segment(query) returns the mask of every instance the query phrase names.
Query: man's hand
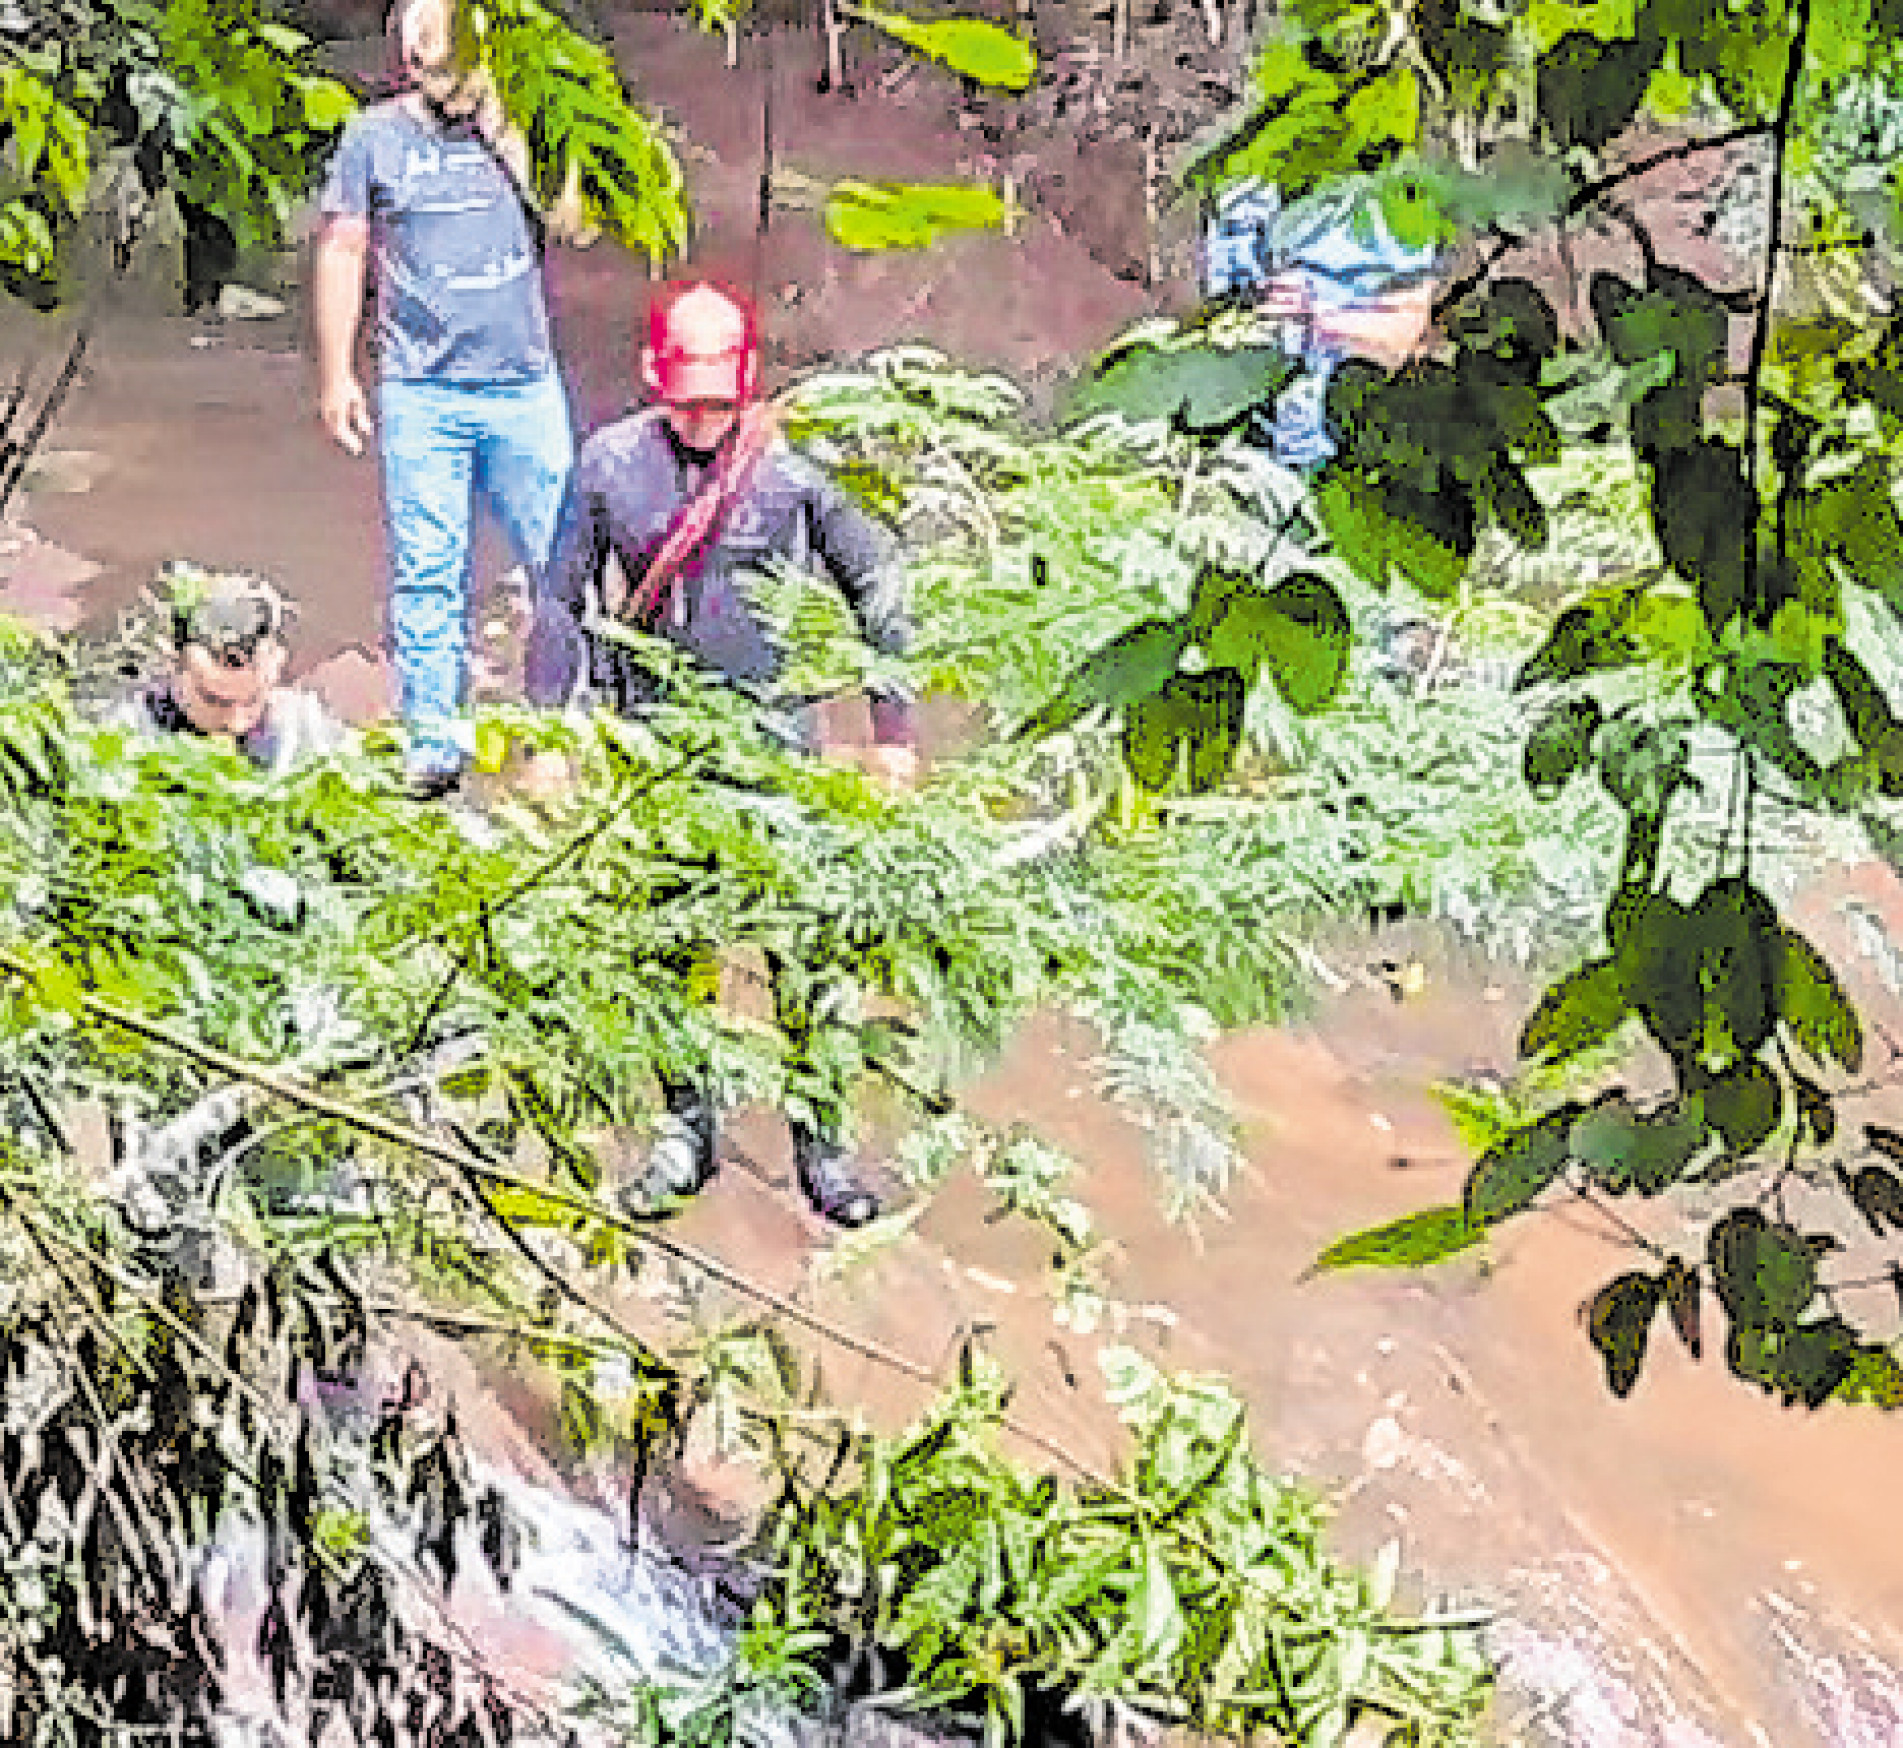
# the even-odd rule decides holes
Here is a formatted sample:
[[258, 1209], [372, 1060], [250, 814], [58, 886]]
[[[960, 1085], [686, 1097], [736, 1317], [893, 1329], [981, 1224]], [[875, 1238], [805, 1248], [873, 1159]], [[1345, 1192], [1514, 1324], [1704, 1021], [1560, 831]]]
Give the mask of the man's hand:
[[528, 801], [548, 804], [565, 796], [573, 783], [568, 757], [559, 751], [543, 750], [530, 754], [521, 764], [514, 783], [515, 790]]
[[361, 456], [374, 430], [368, 400], [360, 383], [353, 374], [325, 384], [320, 393], [320, 416], [325, 427], [335, 442], [352, 456]]
[[863, 750], [863, 767], [874, 780], [893, 790], [908, 791], [916, 786], [920, 768], [917, 750], [911, 745], [900, 743], [873, 744]]

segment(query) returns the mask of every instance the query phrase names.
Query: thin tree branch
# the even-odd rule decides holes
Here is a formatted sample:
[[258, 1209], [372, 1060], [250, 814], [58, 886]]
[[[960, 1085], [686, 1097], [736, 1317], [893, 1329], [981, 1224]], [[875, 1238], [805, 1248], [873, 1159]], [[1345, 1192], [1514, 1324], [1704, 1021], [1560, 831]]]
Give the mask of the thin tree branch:
[[[1778, 108], [1772, 127], [1772, 158], [1768, 195], [1767, 232], [1759, 305], [1754, 325], [1744, 388], [1746, 404], [1745, 434], [1747, 479], [1755, 502], [1761, 471], [1758, 419], [1763, 394], [1762, 377], [1768, 354], [1783, 239], [1783, 213], [1789, 141], [1804, 70], [1812, 0], [1796, 0], [1792, 12], [1792, 32]], [[1758, 545], [1755, 527], [1746, 550], [1747, 601], [1754, 607], [1759, 603]]]

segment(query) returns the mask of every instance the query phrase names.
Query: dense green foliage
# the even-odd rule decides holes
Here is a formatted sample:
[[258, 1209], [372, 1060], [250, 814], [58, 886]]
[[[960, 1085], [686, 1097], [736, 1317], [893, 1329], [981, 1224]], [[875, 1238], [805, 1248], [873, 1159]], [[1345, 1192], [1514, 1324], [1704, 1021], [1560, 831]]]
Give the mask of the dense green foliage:
[[[1060, 1704], [1106, 1735], [1114, 1705], [1203, 1732], [1325, 1747], [1378, 1723], [1386, 1741], [1423, 1747], [1478, 1742], [1485, 1687], [1472, 1613], [1401, 1619], [1392, 1610], [1396, 1569], [1391, 1557], [1358, 1575], [1322, 1552], [1323, 1511], [1300, 1487], [1266, 1473], [1249, 1451], [1241, 1403], [1211, 1379], [1168, 1377], [1128, 1348], [1102, 1352], [1107, 1385], [1132, 1433], [1133, 1457], [1119, 1478], [1034, 1476], [999, 1458], [995, 1442], [1008, 1387], [995, 1368], [968, 1356], [961, 1379], [910, 1432], [844, 1441], [822, 1477], [796, 1479], [768, 1520], [775, 1576], [754, 1612], [741, 1652], [754, 1684], [795, 1690], [824, 1660], [845, 1668], [846, 1691], [983, 1724], [987, 1743], [1049, 1738], [1064, 1728]], [[746, 1685], [664, 1722], [693, 1739], [715, 1738], [751, 1694]], [[661, 1739], [662, 1716], [649, 1711], [647, 1739]]]
[[[955, 782], [908, 799], [883, 798], [854, 773], [779, 751], [742, 700], [675, 675], [673, 702], [638, 723], [569, 727], [595, 778], [587, 799], [553, 820], [500, 804], [483, 819], [418, 808], [401, 797], [392, 749], [376, 747], [270, 782], [205, 743], [141, 740], [71, 718], [64, 664], [25, 639], [7, 659], [0, 850], [9, 902], [0, 936], [9, 1127], [58, 1159], [65, 1111], [87, 1094], [130, 1102], [156, 1120], [190, 1119], [236, 1088], [249, 1102], [237, 1143], [225, 1111], [199, 1139], [244, 1169], [170, 1166], [157, 1233], [229, 1230], [207, 1199], [235, 1203], [292, 1279], [313, 1281], [358, 1340], [393, 1311], [494, 1335], [558, 1368], [570, 1437], [643, 1457], [694, 1395], [727, 1390], [766, 1456], [788, 1461], [788, 1424], [813, 1434], [804, 1386], [724, 1358], [732, 1342], [685, 1327], [672, 1353], [601, 1310], [603, 1288], [679, 1248], [596, 1201], [602, 1155], [650, 1109], [653, 1070], [706, 1064], [722, 1087], [797, 1109], [871, 1063], [925, 1109], [911, 1156], [924, 1176], [971, 1158], [1007, 1208], [1046, 1224], [1072, 1268], [1071, 1297], [1091, 1292], [1089, 1219], [1064, 1190], [1066, 1163], [1028, 1137], [988, 1137], [946, 1105], [945, 1088], [994, 1054], [1033, 1002], [1065, 999], [1138, 1026], [1152, 1052], [1183, 1030], [1177, 971], [1063, 863], [1013, 855], [1019, 835]], [[1389, 1624], [1387, 1598], [1321, 1558], [1313, 1511], [1252, 1466], [1228, 1398], [1146, 1406], [1134, 1479], [1103, 1494], [1033, 1485], [984, 1447], [999, 1403], [992, 1388], [952, 1403], [948, 1428], [904, 1452], [850, 1440], [855, 1465], [889, 1461], [907, 1485], [981, 1496], [1015, 1545], [1101, 1549], [1094, 1590], [1022, 1602], [1023, 1645], [1001, 1645], [982, 1614], [952, 1632], [931, 1608], [954, 1574], [893, 1548], [886, 1646], [913, 1658], [924, 1704], [995, 1690], [994, 1725], [1009, 1736], [1020, 1689], [1096, 1695], [1326, 1743], [1360, 1709], [1407, 1720], [1421, 1741], [1457, 1741], [1479, 1693], [1469, 1634]], [[762, 1681], [811, 1685], [845, 1616], [814, 1642], [808, 1604], [837, 1590], [811, 1560], [835, 1557], [837, 1515], [901, 1509], [888, 1486], [801, 1466], [776, 1522], [775, 1586], [752, 1620], [727, 1706]], [[722, 940], [736, 965], [767, 948], [900, 1001], [904, 1023], [837, 1012], [795, 1057], [774, 1025], [706, 1004], [669, 951], [682, 936]], [[342, 1461], [313, 1456], [310, 1477], [193, 1507], [202, 1533], [232, 1510], [316, 1532], [315, 1497], [355, 1512]], [[146, 1238], [101, 1260], [134, 1283], [122, 1310], [136, 1336], [153, 1317], [138, 1269], [178, 1270], [177, 1317], [195, 1317], [189, 1257]], [[375, 1550], [354, 1541], [336, 1592], [288, 1585], [282, 1607], [343, 1617]], [[460, 1481], [424, 1530], [432, 1546], [483, 1520]], [[34, 1704], [58, 1705], [75, 1672], [42, 1670]], [[1196, 1680], [1196, 1633], [1232, 1647]], [[291, 1657], [286, 1679], [325, 1683], [323, 1664]], [[213, 1701], [209, 1689], [162, 1698], [188, 1716]], [[423, 1649], [407, 1641], [376, 1650], [398, 1671]], [[508, 731], [505, 716], [483, 725], [485, 749]], [[25, 1183], [54, 1179], [22, 1155]]]
[[[1397, 372], [1344, 366], [1328, 394], [1339, 450], [1313, 495], [1333, 548], [1368, 584], [1456, 597], [1486, 540], [1545, 547], [1553, 514], [1537, 479], [1583, 437], [1630, 446], [1657, 550], [1635, 574], [1585, 585], [1520, 671], [1517, 688], [1538, 710], [1523, 755], [1528, 786], [1565, 814], [1596, 785], [1624, 821], [1592, 957], [1554, 986], [1527, 1024], [1521, 1051], [1536, 1066], [1644, 1038], [1630, 1086], [1592, 1076], [1484, 1150], [1458, 1221], [1442, 1212], [1335, 1248], [1326, 1260], [1412, 1262], [1562, 1193], [1601, 1202], [1737, 1181], [1740, 1195], [1689, 1259], [1664, 1244], [1595, 1299], [1590, 1329], [1617, 1394], [1634, 1388], [1655, 1314], [1666, 1306], [1697, 1354], [1700, 1300], [1718, 1302], [1731, 1369], [1788, 1401], [1903, 1397], [1889, 1282], [1895, 1185], [1880, 1127], [1843, 1120], [1865, 1089], [1863, 1027], [1819, 953], [1781, 918], [1767, 886], [1767, 845], [1817, 815], [1864, 822], [1886, 843], [1898, 731], [1888, 676], [1902, 529], [1893, 490], [1899, 411], [1896, 330], [1857, 303], [1794, 297], [1802, 251], [1851, 245], [1864, 227], [1849, 201], [1861, 151], [1845, 128], [1894, 74], [1893, 22], [1881, 5], [1792, 3], [1765, 8], [1535, 5], [1508, 19], [1490, 8], [1440, 7], [1396, 27], [1381, 8], [1316, 0], [1260, 58], [1257, 100], [1199, 173], [1262, 175], [1297, 194], [1351, 171], [1370, 175], [1396, 232], [1458, 243], [1436, 346]], [[1762, 154], [1759, 242], [1744, 263], [1676, 262], [1625, 195], [1639, 169], [1747, 142]], [[1141, 725], [1187, 693], [1183, 652], [1214, 668], [1220, 649], [1190, 611], [1121, 631], [1070, 682], [1123, 712], [1133, 777], [1157, 788], [1179, 780]], [[1510, 270], [1515, 245], [1604, 216], [1628, 234], [1638, 271], [1596, 269], [1568, 306]], [[1587, 434], [1557, 416], [1583, 370], [1618, 384]], [[1198, 679], [1193, 740], [1231, 747], [1234, 704]], [[1228, 422], [1247, 418], [1246, 360], [1203, 346], [1205, 372], [1224, 361]], [[1687, 137], [1649, 158], [1632, 130], [1645, 118], [1673, 120]], [[1183, 398], [1173, 416], [1187, 432], [1221, 425]], [[1141, 640], [1155, 658], [1141, 675], [1119, 662]], [[1525, 175], [1529, 152], [1553, 174]]]

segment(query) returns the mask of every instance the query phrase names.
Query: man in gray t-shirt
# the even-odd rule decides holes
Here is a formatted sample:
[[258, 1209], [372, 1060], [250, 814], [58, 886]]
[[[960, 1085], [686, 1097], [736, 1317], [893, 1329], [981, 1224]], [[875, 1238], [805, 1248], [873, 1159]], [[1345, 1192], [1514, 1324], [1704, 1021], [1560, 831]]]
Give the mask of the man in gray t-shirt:
[[[395, 0], [387, 16], [402, 88], [349, 121], [324, 190], [314, 285], [322, 419], [335, 440], [353, 455], [378, 434], [392, 572], [391, 630], [401, 713], [408, 729], [410, 775], [420, 794], [437, 795], [454, 785], [465, 759], [455, 721], [466, 683], [471, 521], [476, 490], [490, 501], [520, 562], [536, 568], [546, 561], [574, 451], [569, 417], [553, 354], [542, 276], [542, 220], [532, 207], [526, 150], [461, 36], [457, 0]], [[376, 419], [356, 373], [355, 351], [367, 280], [375, 293]]]

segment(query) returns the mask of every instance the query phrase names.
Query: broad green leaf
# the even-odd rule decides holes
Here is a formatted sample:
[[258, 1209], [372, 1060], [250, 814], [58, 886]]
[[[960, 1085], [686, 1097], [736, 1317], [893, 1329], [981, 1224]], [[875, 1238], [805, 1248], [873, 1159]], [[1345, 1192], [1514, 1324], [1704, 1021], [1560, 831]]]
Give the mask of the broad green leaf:
[[1004, 201], [994, 189], [972, 185], [876, 184], [847, 180], [832, 186], [822, 216], [827, 235], [842, 247], [864, 252], [929, 247], [948, 231], [1001, 228], [1005, 217]]
[[1653, 1197], [1672, 1187], [1708, 1146], [1709, 1130], [1701, 1101], [1694, 1098], [1651, 1112], [1640, 1112], [1622, 1097], [1599, 1101], [1572, 1125], [1568, 1148], [1594, 1182], [1616, 1194], [1631, 1192]]
[[1316, 1258], [1309, 1273], [1333, 1272], [1353, 1267], [1416, 1268], [1440, 1262], [1471, 1249], [1485, 1240], [1486, 1226], [1471, 1220], [1462, 1206], [1450, 1205], [1426, 1209], [1379, 1227], [1364, 1230], [1335, 1241]]
[[1578, 146], [1595, 153], [1624, 131], [1634, 118], [1660, 58], [1660, 44], [1626, 37], [1605, 42], [1581, 30], [1569, 31], [1540, 56], [1537, 78], [1537, 105], [1542, 122], [1561, 149]]
[[1334, 588], [1319, 576], [1305, 574], [1289, 578], [1268, 591], [1249, 590], [1233, 594], [1203, 644], [1211, 667], [1232, 668], [1251, 678], [1263, 664], [1291, 709], [1306, 714], [1320, 710], [1338, 694], [1347, 670], [1351, 633], [1347, 612]]
[[1351, 470], [1329, 470], [1316, 485], [1315, 502], [1331, 541], [1356, 573], [1376, 587], [1385, 589], [1396, 573], [1424, 594], [1444, 599], [1456, 593], [1472, 556], [1395, 509], [1395, 495], [1356, 477]]
[[1027, 719], [1018, 732], [1020, 738], [1040, 738], [1072, 726], [1094, 709], [1120, 710], [1146, 696], [1159, 692], [1174, 674], [1189, 637], [1187, 627], [1181, 620], [1153, 619], [1139, 623], [1100, 648], [1075, 671], [1058, 694]]
[[1746, 606], [1747, 572], [1746, 555], [1757, 526], [1758, 503], [1745, 474], [1742, 455], [1733, 445], [1703, 438], [1685, 447], [1659, 450], [1653, 462], [1652, 520], [1667, 562], [1698, 587], [1701, 607], [1713, 633], [1719, 631]]
[[1894, 606], [1903, 606], [1903, 528], [1890, 487], [1889, 471], [1883, 462], [1872, 459], [1848, 474], [1836, 477], [1798, 498], [1790, 517], [1792, 545], [1799, 551], [1831, 558], [1842, 564], [1854, 580]]
[[1620, 909], [1613, 929], [1614, 957], [1628, 1004], [1639, 1013], [1659, 1044], [1675, 1058], [1687, 1054], [1697, 1042], [1702, 1028], [1703, 998], [1699, 975], [1699, 940], [1688, 910], [1664, 893], [1645, 893]]
[[1739, 1061], [1722, 1073], [1701, 1079], [1697, 1085], [1704, 1114], [1712, 1129], [1720, 1135], [1732, 1153], [1742, 1158], [1762, 1146], [1776, 1130], [1783, 1110], [1783, 1095], [1777, 1076], [1765, 1063], [1753, 1059]]
[[1637, 664], [1645, 657], [1645, 648], [1626, 627], [1634, 608], [1632, 592], [1623, 592], [1588, 600], [1562, 611], [1543, 645], [1523, 665], [1513, 684], [1516, 691]]
[[1191, 794], [1210, 792], [1229, 775], [1242, 738], [1247, 694], [1242, 677], [1232, 669], [1222, 668], [1199, 675], [1178, 677], [1171, 686], [1179, 688], [1190, 713], [1187, 746], [1187, 781]]
[[1125, 761], [1136, 782], [1153, 794], [1167, 789], [1178, 773], [1184, 751], [1196, 729], [1198, 710], [1184, 689], [1184, 676], [1172, 678], [1162, 691], [1136, 700], [1127, 709], [1122, 742]]
[[[1708, 1058], [1728, 1062], [1753, 1057], [1769, 1038], [1776, 1018], [1778, 918], [1774, 907], [1759, 889], [1740, 879], [1712, 881], [1691, 910], [1690, 926], [1699, 948], [1699, 979], [1704, 992], [1704, 1050]], [[1714, 1125], [1724, 1128], [1713, 1113]]]
[[1215, 436], [1238, 428], [1259, 408], [1266, 407], [1293, 377], [1298, 366], [1281, 348], [1262, 346], [1135, 346], [1122, 348], [1073, 391], [1066, 407], [1067, 418], [1078, 419], [1113, 410], [1136, 422], [1162, 421], [1193, 436]]
[[1515, 1133], [1480, 1159], [1467, 1179], [1463, 1200], [1466, 1216], [1478, 1226], [1492, 1225], [1531, 1205], [1540, 1194], [1563, 1175], [1568, 1163], [1567, 1138], [1580, 1107], [1569, 1104]]
[[1560, 1062], [1606, 1043], [1626, 1020], [1629, 1012], [1618, 969], [1610, 959], [1596, 959], [1582, 965], [1550, 987], [1524, 1026], [1519, 1045], [1521, 1059]]
[[1817, 1269], [1815, 1253], [1796, 1230], [1786, 1225], [1773, 1225], [1754, 1208], [1739, 1208], [1724, 1217], [1712, 1230], [1707, 1248], [1715, 1289], [1729, 1317], [1736, 1323], [1759, 1326], [1791, 1322], [1809, 1305], [1816, 1293]]
[[1590, 1305], [1589, 1333], [1605, 1364], [1609, 1388], [1621, 1400], [1632, 1392], [1641, 1371], [1651, 1325], [1663, 1295], [1663, 1284], [1657, 1276], [1635, 1272], [1622, 1275], [1600, 1290]]
[[1824, 958], [1801, 934], [1783, 927], [1773, 941], [1777, 1011], [1799, 1044], [1817, 1061], [1833, 1061], [1850, 1074], [1859, 1071], [1863, 1058], [1863, 1035], [1859, 1016]]
[[1854, 1374], [1860, 1357], [1871, 1352], [1842, 1320], [1832, 1317], [1794, 1327], [1742, 1324], [1733, 1328], [1728, 1344], [1728, 1359], [1735, 1374], [1781, 1395], [1788, 1404], [1801, 1403], [1815, 1410], [1832, 1397]]
[[1027, 90], [1037, 76], [1037, 55], [1033, 43], [989, 21], [972, 18], [954, 18], [926, 21], [878, 8], [860, 6], [847, 10], [913, 49], [982, 84], [1014, 91]]

